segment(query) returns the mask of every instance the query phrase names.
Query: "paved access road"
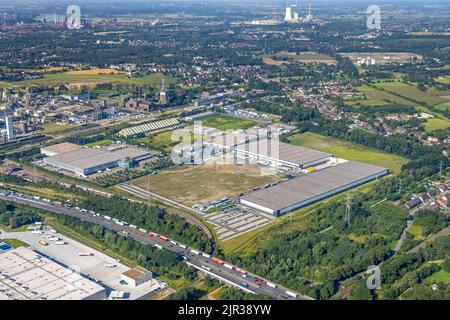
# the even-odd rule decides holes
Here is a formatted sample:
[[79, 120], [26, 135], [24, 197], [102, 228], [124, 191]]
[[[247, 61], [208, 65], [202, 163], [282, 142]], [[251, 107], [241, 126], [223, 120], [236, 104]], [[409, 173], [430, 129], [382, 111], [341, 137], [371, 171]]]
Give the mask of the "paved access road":
[[59, 214], [74, 217], [84, 221], [100, 225], [107, 229], [114, 231], [120, 234], [124, 234], [143, 244], [162, 247], [182, 255], [187, 263], [221, 280], [229, 283], [245, 291], [268, 296], [274, 299], [311, 300], [310, 296], [290, 295], [285, 292], [292, 291], [271, 283], [264, 279], [232, 266], [222, 261], [213, 258], [163, 236], [141, 231], [126, 225], [121, 225], [112, 220], [106, 219], [104, 216], [90, 212], [86, 210], [67, 207], [62, 204], [58, 204], [51, 201], [46, 201], [26, 195], [8, 194], [0, 193], [0, 200], [5, 200], [20, 203]]

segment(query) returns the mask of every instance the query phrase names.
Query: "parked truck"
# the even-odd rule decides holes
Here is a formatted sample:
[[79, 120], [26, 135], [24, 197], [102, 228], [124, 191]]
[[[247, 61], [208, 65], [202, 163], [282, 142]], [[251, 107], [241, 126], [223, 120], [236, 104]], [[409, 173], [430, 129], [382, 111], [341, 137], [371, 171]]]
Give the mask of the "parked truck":
[[223, 266], [231, 270], [233, 270], [234, 267], [232, 265], [225, 263], [224, 262]]
[[286, 294], [292, 297], [296, 298], [297, 296], [297, 294], [290, 291], [285, 291]]

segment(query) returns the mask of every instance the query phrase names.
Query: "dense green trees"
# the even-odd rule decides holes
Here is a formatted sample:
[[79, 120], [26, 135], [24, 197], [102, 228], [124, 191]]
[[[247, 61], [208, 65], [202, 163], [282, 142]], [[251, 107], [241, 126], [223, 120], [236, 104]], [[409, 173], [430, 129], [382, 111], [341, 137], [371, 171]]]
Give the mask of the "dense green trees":
[[420, 284], [431, 275], [439, 271], [442, 267], [434, 263], [430, 263], [447, 257], [450, 247], [450, 236], [445, 236], [437, 239], [419, 252], [411, 254], [403, 254], [396, 257], [382, 266], [381, 273], [382, 279], [382, 297], [385, 299], [395, 299], [399, 297], [409, 297], [409, 292], [417, 290], [422, 293], [425, 291], [429, 293], [432, 290], [423, 290], [424, 286]]
[[[369, 196], [365, 195], [355, 199], [352, 208], [351, 225], [347, 224], [344, 218], [346, 204], [337, 202], [318, 209], [307, 221], [308, 229], [286, 233], [281, 229], [279, 233], [271, 233], [271, 245], [245, 256], [239, 253], [233, 254], [232, 259], [237, 265], [242, 265], [255, 273], [316, 298], [328, 298], [336, 292], [339, 282], [360, 272], [366, 270], [368, 266], [380, 263], [391, 255], [390, 243], [398, 238], [406, 224], [405, 220], [407, 215], [405, 211], [388, 203], [384, 203], [374, 207], [366, 207]], [[318, 233], [332, 226], [330, 231]]]
[[164, 275], [170, 278], [177, 278], [183, 275], [189, 275], [192, 271], [192, 269], [181, 263], [182, 257], [174, 252], [166, 250], [158, 250], [152, 247], [140, 243], [130, 238], [117, 234], [98, 225], [82, 221], [76, 218], [51, 214], [56, 218], [57, 222], [69, 227], [73, 231], [96, 241], [106, 248], [118, 253], [132, 260], [150, 270], [157, 275]]
[[40, 215], [29, 210], [27, 207], [10, 202], [4, 201], [0, 201], [0, 225], [6, 226], [12, 229], [18, 228], [25, 225], [40, 221], [43, 219]]
[[239, 301], [246, 300], [270, 300], [270, 297], [258, 295], [255, 295], [250, 293], [246, 293], [240, 290], [233, 287], [227, 287], [222, 290], [220, 297], [221, 300], [241, 300]]
[[213, 248], [211, 241], [207, 237], [198, 227], [186, 222], [174, 214], [170, 214], [166, 211], [156, 206], [151, 206], [128, 201], [119, 197], [107, 198], [94, 195], [87, 195], [79, 204], [80, 207], [88, 209], [104, 215], [108, 215], [149, 230], [166, 235], [174, 239], [193, 246], [207, 252], [212, 252]]
[[420, 210], [416, 215], [414, 223], [415, 225], [423, 227], [422, 232], [422, 236], [427, 236], [433, 233], [435, 233], [449, 225], [449, 221], [447, 215], [443, 213], [439, 212], [435, 212], [424, 210]]
[[184, 288], [170, 295], [169, 295], [167, 299], [170, 300], [198, 300], [203, 296], [207, 293], [206, 292], [202, 290], [195, 288]]

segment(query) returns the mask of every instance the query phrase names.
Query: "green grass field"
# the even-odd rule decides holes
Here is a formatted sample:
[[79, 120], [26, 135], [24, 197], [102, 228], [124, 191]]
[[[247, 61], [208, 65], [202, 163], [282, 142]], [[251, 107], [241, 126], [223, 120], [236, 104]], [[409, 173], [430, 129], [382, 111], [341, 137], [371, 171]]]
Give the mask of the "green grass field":
[[104, 139], [102, 140], [90, 143], [85, 145], [86, 147], [90, 147], [103, 146], [111, 143], [113, 141], [110, 139]]
[[423, 232], [423, 227], [418, 225], [413, 225], [409, 230], [409, 232], [413, 235], [415, 240], [423, 240], [424, 238], [422, 234]]
[[428, 278], [430, 282], [434, 284], [441, 283], [450, 284], [450, 273], [443, 270], [439, 270], [441, 271], [435, 273]]
[[[180, 142], [172, 142], [172, 134], [174, 133], [173, 129], [168, 131], [166, 131], [147, 136], [135, 139], [134, 142], [143, 146], [146, 147], [167, 152], [171, 152], [172, 148]], [[191, 131], [190, 135], [191, 139], [190, 142], [192, 143], [196, 139], [202, 139], [202, 135], [195, 135]]]
[[429, 132], [450, 127], [450, 120], [446, 119], [438, 118], [434, 118], [430, 119], [427, 119], [427, 121], [425, 124], [425, 131]]
[[29, 80], [9, 83], [9, 85], [21, 87], [26, 87], [35, 85], [44, 86], [57, 86], [61, 84], [93, 85], [101, 83], [108, 83], [128, 85], [147, 85], [155, 88], [159, 88], [162, 78], [164, 78], [167, 85], [175, 83], [176, 79], [171, 77], [167, 77], [159, 73], [152, 74], [141, 78], [129, 78], [127, 74], [93, 74], [85, 73], [75, 74], [68, 72], [63, 73], [45, 74], [42, 79]]
[[3, 239], [2, 241], [7, 244], [8, 244], [14, 248], [23, 247], [27, 247], [30, 245], [18, 239]]
[[366, 94], [367, 98], [366, 100], [356, 100], [354, 101], [359, 102], [364, 105], [377, 105], [392, 104], [390, 103], [410, 106], [417, 106], [417, 104], [409, 100], [394, 95], [388, 92], [379, 90], [375, 88], [365, 85], [356, 87], [357, 90]]
[[443, 112], [449, 109], [450, 109], [450, 102], [445, 102], [447, 103], [443, 103], [435, 106], [433, 107], [436, 108], [438, 110]]
[[349, 160], [359, 161], [363, 162], [388, 168], [395, 174], [399, 173], [401, 169], [401, 166], [408, 162], [408, 160], [402, 157], [396, 155], [385, 153], [349, 142], [329, 137], [323, 136], [313, 133], [304, 133], [295, 135], [290, 138], [292, 144], [318, 150], [321, 151], [331, 153], [337, 157]]
[[215, 128], [222, 131], [230, 130], [245, 129], [249, 128], [256, 125], [258, 123], [255, 121], [249, 120], [223, 115], [213, 115], [202, 120], [203, 126]]
[[57, 133], [72, 129], [73, 129], [77, 126], [73, 125], [64, 125], [53, 123], [49, 123], [42, 125], [42, 129], [43, 129], [45, 134]]
[[192, 206], [196, 204], [205, 204], [223, 198], [230, 198], [238, 196], [242, 192], [246, 192], [256, 187], [260, 187], [277, 180], [281, 176], [261, 176], [259, 168], [255, 166], [247, 165], [205, 165], [201, 166], [185, 166], [178, 168], [163, 170], [158, 174], [154, 175], [149, 175], [130, 182], [146, 190], [149, 186], [151, 191], [162, 196], [184, 204], [188, 206]]

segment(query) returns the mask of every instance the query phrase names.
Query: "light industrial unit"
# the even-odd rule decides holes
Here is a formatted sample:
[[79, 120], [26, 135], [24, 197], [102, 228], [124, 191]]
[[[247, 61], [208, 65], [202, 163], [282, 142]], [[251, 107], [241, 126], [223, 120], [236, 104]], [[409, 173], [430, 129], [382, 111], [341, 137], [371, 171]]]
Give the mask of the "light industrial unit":
[[376, 166], [353, 161], [347, 162], [292, 179], [274, 186], [256, 191], [243, 196], [240, 200], [241, 204], [275, 216], [279, 216], [324, 199], [383, 176], [389, 173], [388, 169]]
[[48, 165], [84, 176], [95, 173], [99, 171], [118, 166], [126, 160], [137, 162], [150, 158], [152, 156], [151, 152], [138, 148], [126, 146], [121, 147], [107, 148], [101, 148], [97, 149], [84, 147], [71, 151], [62, 153], [49, 157], [43, 159], [43, 162]]
[[125, 272], [121, 274], [121, 280], [124, 281], [133, 287], [136, 287], [142, 284], [152, 280], [153, 276], [151, 272], [143, 268], [138, 266]]
[[289, 144], [267, 139], [262, 139], [258, 141], [254, 141], [236, 146], [235, 151], [238, 156], [242, 156], [257, 162], [265, 162], [272, 166], [284, 166], [296, 169], [302, 169], [318, 165], [327, 162], [332, 158], [331, 154], [326, 153]]

